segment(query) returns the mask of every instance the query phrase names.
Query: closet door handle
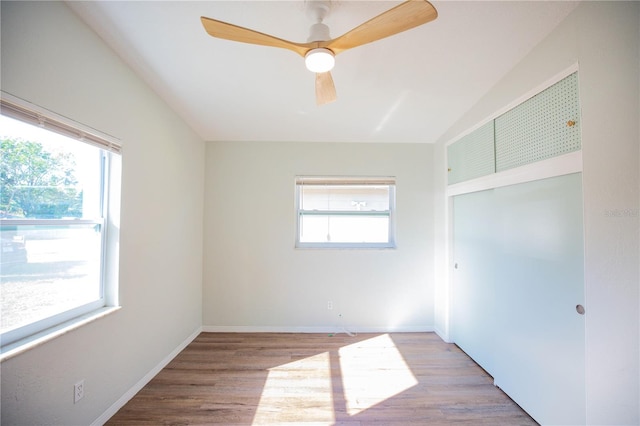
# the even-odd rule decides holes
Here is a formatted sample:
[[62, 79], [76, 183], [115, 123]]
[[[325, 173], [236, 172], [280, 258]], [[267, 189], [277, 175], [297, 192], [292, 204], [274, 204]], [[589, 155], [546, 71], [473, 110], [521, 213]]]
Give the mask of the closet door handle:
[[585, 309], [583, 305], [579, 304], [577, 305], [576, 306], [576, 310], [578, 314], [583, 315], [585, 314]]

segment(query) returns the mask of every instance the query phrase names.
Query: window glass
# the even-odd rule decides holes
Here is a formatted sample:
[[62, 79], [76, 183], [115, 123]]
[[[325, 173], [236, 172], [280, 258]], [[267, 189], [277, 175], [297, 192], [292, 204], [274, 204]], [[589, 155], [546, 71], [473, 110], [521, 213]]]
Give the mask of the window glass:
[[0, 115], [1, 166], [0, 173], [0, 233], [2, 244], [0, 263], [0, 329], [4, 345], [82, 314], [104, 306], [103, 256], [105, 244], [105, 224], [107, 177], [107, 166], [110, 153], [100, 148], [34, 125]]
[[340, 243], [387, 243], [389, 240], [389, 217], [360, 216], [318, 215], [302, 215], [302, 220], [300, 236], [300, 242], [317, 243], [329, 242]]
[[357, 178], [323, 178], [298, 178], [296, 182], [298, 229], [296, 247], [360, 247], [364, 248], [393, 247], [395, 240], [393, 223], [395, 192], [395, 181], [390, 178], [373, 178], [369, 179]]
[[302, 185], [300, 190], [301, 192], [302, 210], [357, 211], [389, 211], [389, 186], [370, 185], [330, 185], [324, 186], [306, 185]]

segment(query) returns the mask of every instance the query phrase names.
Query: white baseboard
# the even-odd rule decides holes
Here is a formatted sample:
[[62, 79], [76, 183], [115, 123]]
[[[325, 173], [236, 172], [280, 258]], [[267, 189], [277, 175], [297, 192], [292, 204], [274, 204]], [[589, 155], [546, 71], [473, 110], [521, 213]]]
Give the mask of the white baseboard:
[[229, 333], [324, 333], [342, 333], [346, 331], [353, 333], [379, 333], [402, 332], [434, 332], [433, 326], [401, 326], [395, 327], [385, 326], [363, 327], [343, 327], [327, 326], [307, 327], [303, 326], [299, 327], [295, 326], [203, 326], [201, 331], [206, 332]]
[[91, 423], [92, 426], [103, 426], [109, 419], [144, 387], [148, 383], [191, 342], [202, 332], [202, 327], [200, 327], [188, 337], [141, 379], [104, 412], [101, 416]]
[[434, 331], [445, 343], [454, 343], [452, 339], [450, 337], [448, 333], [445, 333], [437, 327], [436, 328], [435, 326]]

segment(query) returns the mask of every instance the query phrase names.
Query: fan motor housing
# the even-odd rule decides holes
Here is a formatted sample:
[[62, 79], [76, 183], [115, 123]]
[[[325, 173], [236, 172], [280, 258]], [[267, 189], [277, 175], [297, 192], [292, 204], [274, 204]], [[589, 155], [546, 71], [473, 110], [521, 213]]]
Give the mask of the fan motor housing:
[[328, 26], [320, 22], [319, 22], [312, 25], [310, 29], [310, 35], [307, 42], [325, 41], [330, 40], [330, 31]]

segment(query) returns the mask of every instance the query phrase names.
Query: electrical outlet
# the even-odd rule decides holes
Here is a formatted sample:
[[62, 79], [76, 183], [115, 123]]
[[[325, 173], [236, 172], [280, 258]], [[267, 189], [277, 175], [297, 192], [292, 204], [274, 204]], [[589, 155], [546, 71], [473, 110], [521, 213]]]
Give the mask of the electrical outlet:
[[81, 380], [74, 385], [74, 404], [80, 401], [84, 396], [84, 380]]
[[333, 303], [332, 301], [328, 301], [327, 304], [327, 309], [329, 310], [333, 310]]

